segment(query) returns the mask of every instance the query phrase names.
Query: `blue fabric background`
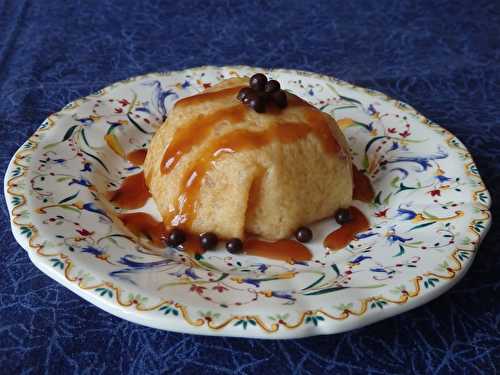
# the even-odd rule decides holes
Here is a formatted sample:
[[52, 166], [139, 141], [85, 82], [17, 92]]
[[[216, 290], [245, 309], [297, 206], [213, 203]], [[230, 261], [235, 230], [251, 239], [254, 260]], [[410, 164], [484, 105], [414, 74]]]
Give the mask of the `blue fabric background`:
[[[36, 1], [0, 0], [0, 161], [2, 173], [16, 149], [48, 115], [70, 101], [132, 75], [212, 64], [239, 64], [303, 69], [327, 74], [380, 91], [411, 104], [428, 117], [455, 133], [470, 149], [493, 197], [493, 210], [497, 212], [500, 199], [500, 43], [500, 1], [317, 1], [128, 1]], [[2, 198], [0, 224], [0, 373], [94, 374], [107, 373], [180, 373], [275, 374], [354, 373], [367, 374], [420, 373], [491, 374], [500, 370], [500, 256], [498, 250], [500, 231], [494, 224], [467, 276], [452, 290], [428, 305], [394, 318], [350, 333], [288, 341], [265, 341], [193, 336], [159, 331], [128, 323], [97, 309], [36, 270], [10, 233], [8, 213]]]

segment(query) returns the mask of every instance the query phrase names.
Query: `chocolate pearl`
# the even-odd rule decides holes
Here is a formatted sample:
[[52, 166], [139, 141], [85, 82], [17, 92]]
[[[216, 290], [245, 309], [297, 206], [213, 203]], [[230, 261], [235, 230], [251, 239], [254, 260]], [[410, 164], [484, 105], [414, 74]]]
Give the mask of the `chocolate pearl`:
[[245, 87], [241, 89], [238, 94], [237, 97], [238, 100], [243, 101], [248, 97], [249, 93], [253, 93], [253, 91], [252, 89], [248, 87]]
[[296, 230], [295, 235], [296, 239], [300, 242], [304, 242], [302, 243], [308, 242], [312, 239], [313, 235], [313, 234], [310, 228], [306, 227], [301, 227]]
[[266, 109], [266, 104], [265, 100], [263, 96], [257, 96], [251, 98], [248, 103], [249, 107], [259, 113], [264, 113]]
[[272, 93], [280, 90], [280, 85], [278, 81], [274, 80], [269, 80], [265, 86], [265, 92], [268, 93]]
[[345, 224], [351, 221], [352, 220], [352, 216], [350, 210], [348, 209], [341, 208], [337, 210], [335, 214], [335, 219], [339, 225]]
[[212, 232], [207, 232], [200, 235], [200, 243], [201, 247], [205, 250], [210, 250], [214, 249], [217, 245], [218, 241], [218, 238], [216, 234]]
[[283, 109], [283, 108], [287, 107], [287, 96], [285, 91], [281, 90], [280, 90], [273, 93], [272, 94], [272, 99], [274, 102], [278, 107]]
[[261, 73], [257, 73], [252, 76], [249, 81], [250, 87], [256, 91], [264, 91], [265, 86], [267, 82], [267, 79], [265, 75]]
[[172, 247], [176, 247], [180, 245], [186, 241], [186, 236], [184, 232], [182, 230], [175, 228], [169, 234], [167, 238], [167, 245]]
[[228, 251], [229, 252], [233, 254], [237, 254], [242, 253], [243, 249], [243, 242], [238, 238], [231, 238], [226, 244], [226, 248]]
[[252, 99], [256, 99], [258, 96], [257, 92], [250, 88], [249, 87], [247, 92], [246, 90], [246, 94], [242, 101], [243, 103], [248, 105], [249, 103]]

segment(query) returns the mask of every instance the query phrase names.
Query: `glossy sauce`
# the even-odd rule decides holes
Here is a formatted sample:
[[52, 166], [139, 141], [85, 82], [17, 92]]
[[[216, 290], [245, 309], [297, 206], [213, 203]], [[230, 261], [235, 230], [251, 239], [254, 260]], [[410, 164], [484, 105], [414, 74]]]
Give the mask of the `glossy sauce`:
[[368, 203], [372, 202], [375, 196], [374, 191], [369, 178], [363, 173], [358, 170], [354, 164], [352, 165], [353, 171], [353, 183], [354, 187], [353, 194], [353, 199]]
[[226, 134], [214, 140], [208, 145], [200, 156], [195, 166], [187, 171], [184, 176], [182, 184], [183, 190], [178, 199], [176, 210], [166, 219], [166, 223], [174, 226], [178, 226], [189, 230], [195, 215], [195, 205], [202, 182], [203, 178], [209, 170], [213, 167], [213, 162], [223, 155], [228, 153], [232, 153], [264, 147], [273, 141], [277, 139], [283, 143], [291, 143], [306, 136], [312, 130], [307, 124], [297, 123], [279, 123], [265, 131], [255, 132], [244, 129], [238, 129], [232, 132]]
[[140, 173], [126, 177], [123, 181], [119, 189], [107, 192], [107, 198], [117, 206], [127, 209], [133, 209], [143, 207], [149, 198], [150, 194], [145, 182], [144, 173], [140, 171]]
[[138, 149], [128, 153], [126, 157], [129, 162], [135, 166], [142, 166], [146, 157], [147, 153], [147, 149]]
[[[258, 132], [245, 129], [238, 129], [222, 135], [209, 143], [198, 157], [196, 165], [186, 171], [181, 184], [182, 188], [181, 192], [177, 198], [176, 207], [165, 220], [166, 225], [179, 226], [184, 229], [189, 230], [195, 215], [196, 203], [203, 178], [213, 166], [213, 162], [221, 156], [225, 154], [261, 148], [275, 141], [285, 144], [293, 143], [304, 138], [311, 132], [318, 137], [326, 154], [335, 154], [341, 149], [339, 144], [330, 130], [328, 117], [306, 102], [290, 94], [289, 106], [302, 106], [306, 122], [281, 122], [277, 121], [266, 130]], [[240, 104], [230, 107], [199, 118], [177, 131], [172, 141], [167, 147], [161, 163], [162, 173], [167, 173], [173, 169], [183, 154], [187, 153], [196, 145], [201, 144], [214, 126], [224, 120], [234, 123], [243, 121], [247, 109], [245, 105]], [[209, 93], [197, 95], [191, 98], [202, 96], [204, 101]], [[229, 91], [220, 89], [221, 95], [225, 96]], [[268, 113], [261, 116], [275, 116]], [[240, 87], [232, 93], [239, 91]]]
[[327, 236], [324, 241], [324, 246], [331, 250], [339, 250], [343, 248], [348, 245], [351, 241], [355, 239], [355, 235], [360, 232], [368, 230], [370, 226], [368, 220], [360, 210], [355, 207], [351, 206], [349, 209], [352, 216], [352, 221], [342, 225], [340, 228], [334, 231]]
[[254, 239], [249, 239], [244, 242], [244, 250], [246, 254], [290, 262], [297, 261], [308, 261], [312, 259], [312, 255], [308, 248], [297, 241], [286, 239], [270, 242]]
[[144, 236], [148, 238], [155, 245], [160, 247], [165, 246], [162, 239], [167, 233], [165, 227], [162, 222], [158, 222], [150, 215], [146, 213], [131, 213], [127, 214], [122, 214], [118, 216], [122, 221], [125, 226], [133, 233], [137, 236]]
[[231, 107], [221, 109], [207, 115], [201, 115], [179, 129], [177, 129], [172, 140], [167, 146], [163, 155], [162, 160], [160, 165], [162, 174], [167, 174], [172, 171], [184, 154], [188, 153], [196, 146], [204, 142], [207, 137], [212, 131], [214, 127], [224, 121], [231, 124], [238, 123], [243, 121], [248, 110], [246, 106], [239, 104]]

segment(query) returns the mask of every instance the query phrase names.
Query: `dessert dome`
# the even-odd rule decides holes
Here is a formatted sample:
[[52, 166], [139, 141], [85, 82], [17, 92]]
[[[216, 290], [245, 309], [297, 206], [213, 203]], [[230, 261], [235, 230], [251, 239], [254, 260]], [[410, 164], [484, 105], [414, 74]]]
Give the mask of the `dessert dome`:
[[177, 227], [192, 233], [212, 232], [223, 238], [243, 238], [249, 233], [270, 240], [287, 238], [299, 227], [333, 215], [338, 209], [350, 207], [353, 191], [352, 168], [348, 145], [334, 119], [295, 95], [280, 90], [278, 95], [263, 91], [260, 97], [248, 94], [248, 78], [232, 78], [224, 81], [195, 95], [177, 100], [167, 119], [154, 136], [148, 150], [144, 166], [146, 183], [167, 228]]

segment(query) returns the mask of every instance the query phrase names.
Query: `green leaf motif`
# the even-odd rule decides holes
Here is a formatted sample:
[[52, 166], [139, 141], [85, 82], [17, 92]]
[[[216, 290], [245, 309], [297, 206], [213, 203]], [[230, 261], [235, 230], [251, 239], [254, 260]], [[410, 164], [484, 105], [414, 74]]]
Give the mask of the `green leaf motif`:
[[424, 282], [424, 287], [426, 288], [433, 287], [431, 288], [435, 287], [435, 284], [439, 282], [439, 279], [431, 277], [432, 278], [430, 278]]
[[347, 287], [332, 287], [330, 288], [322, 289], [320, 290], [308, 293], [306, 293], [303, 295], [309, 296], [316, 295], [320, 295], [335, 292], [340, 290], [347, 289]]
[[55, 268], [60, 268], [61, 270], [64, 269], [64, 264], [60, 259], [56, 258], [51, 258], [50, 261], [52, 262], [52, 266]]
[[159, 310], [159, 311], [163, 311], [165, 315], [169, 315], [170, 313], [175, 316], [178, 316], [179, 314], [178, 310], [170, 305], [163, 305]]
[[71, 127], [67, 130], [67, 131], [63, 137], [62, 141], [61, 142], [67, 141], [72, 135], [74, 131], [79, 125], [75, 125]]
[[62, 204], [70, 201], [77, 197], [79, 195], [79, 191], [77, 192], [76, 193], [65, 198], [60, 201], [59, 200], [59, 204]]
[[370, 308], [375, 309], [373, 308], [378, 308], [383, 309], [387, 303], [386, 301], [382, 300], [377, 300], [379, 301], [372, 302], [370, 306]]
[[107, 295], [110, 298], [114, 297], [113, 296], [113, 291], [111, 289], [102, 287], [100, 287], [95, 289], [95, 291], [98, 293], [103, 297]]
[[21, 234], [25, 235], [28, 239], [29, 238], [32, 236], [32, 229], [29, 227], [25, 226], [21, 226], [20, 228]]
[[425, 227], [432, 225], [436, 223], [437, 222], [434, 221], [430, 222], [417, 225], [413, 227], [408, 231], [410, 231]]
[[326, 275], [324, 273], [323, 275], [313, 282], [313, 283], [302, 289], [300, 290], [305, 290], [309, 289], [313, 287], [319, 283], [324, 279]]

